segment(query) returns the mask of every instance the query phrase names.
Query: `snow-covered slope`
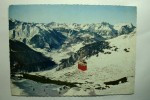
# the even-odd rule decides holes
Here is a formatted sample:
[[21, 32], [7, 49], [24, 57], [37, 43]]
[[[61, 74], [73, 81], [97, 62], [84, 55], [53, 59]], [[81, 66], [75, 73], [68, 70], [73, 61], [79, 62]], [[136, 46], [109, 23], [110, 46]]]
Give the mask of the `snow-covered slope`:
[[[103, 54], [101, 51], [98, 55], [91, 56], [90, 58], [85, 59], [87, 63], [88, 69], [88, 70], [83, 72], [78, 69], [77, 68], [77, 63], [76, 63], [71, 67], [66, 68], [62, 70], [58, 71], [55, 69], [48, 71], [41, 72], [37, 73], [32, 73], [32, 74], [45, 76], [51, 79], [64, 81], [71, 82], [76, 82], [81, 83], [83, 84], [78, 84], [78, 87], [74, 88], [72, 88], [65, 93], [64, 95], [70, 96], [77, 95], [96, 95], [115, 94], [120, 94], [133, 93], [134, 89], [135, 63], [135, 45], [136, 35], [133, 31], [133, 33], [126, 35], [122, 35], [117, 37], [113, 39], [107, 40], [112, 48], [110, 49], [105, 49]], [[105, 82], [108, 82], [116, 80], [123, 78], [124, 77], [128, 79], [125, 83], [119, 82], [118, 85], [106, 85]], [[111, 53], [106, 53], [109, 52]]]

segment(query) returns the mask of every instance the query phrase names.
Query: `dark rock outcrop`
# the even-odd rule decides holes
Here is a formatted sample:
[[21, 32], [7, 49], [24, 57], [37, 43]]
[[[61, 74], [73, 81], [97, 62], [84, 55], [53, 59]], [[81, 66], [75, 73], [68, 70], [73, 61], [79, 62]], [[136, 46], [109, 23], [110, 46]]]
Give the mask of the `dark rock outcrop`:
[[117, 80], [106, 82], [103, 83], [106, 85], [118, 85], [119, 83], [123, 83], [127, 82], [127, 77], [123, 77], [123, 78]]

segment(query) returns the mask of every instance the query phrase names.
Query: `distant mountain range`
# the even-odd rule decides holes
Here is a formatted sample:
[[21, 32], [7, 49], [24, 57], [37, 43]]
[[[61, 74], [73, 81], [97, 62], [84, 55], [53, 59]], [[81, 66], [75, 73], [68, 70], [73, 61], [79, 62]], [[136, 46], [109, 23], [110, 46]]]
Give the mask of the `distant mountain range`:
[[68, 43], [70, 44], [79, 42], [83, 41], [86, 43], [99, 41], [116, 37], [123, 34], [128, 34], [132, 32], [136, 27], [131, 24], [127, 24], [113, 25], [110, 24], [105, 22], [100, 23], [86, 24], [79, 24], [75, 23], [71, 24], [61, 23], [52, 22], [47, 24], [39, 23], [31, 23], [23, 22], [15, 20], [10, 19], [9, 21], [10, 39], [20, 41], [28, 45], [32, 45], [35, 48], [42, 48], [40, 49], [46, 48], [50, 50], [59, 48], [64, 44]]

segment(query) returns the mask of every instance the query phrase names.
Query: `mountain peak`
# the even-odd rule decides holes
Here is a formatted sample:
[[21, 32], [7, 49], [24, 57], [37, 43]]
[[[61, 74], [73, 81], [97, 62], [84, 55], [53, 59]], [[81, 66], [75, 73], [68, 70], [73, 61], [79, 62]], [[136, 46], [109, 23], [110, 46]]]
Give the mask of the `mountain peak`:
[[102, 25], [111, 25], [107, 22], [101, 22]]

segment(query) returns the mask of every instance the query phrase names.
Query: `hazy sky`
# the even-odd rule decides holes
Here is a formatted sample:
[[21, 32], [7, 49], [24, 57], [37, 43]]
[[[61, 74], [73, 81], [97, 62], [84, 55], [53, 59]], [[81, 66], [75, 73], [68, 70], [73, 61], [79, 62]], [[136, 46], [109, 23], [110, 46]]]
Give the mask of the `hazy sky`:
[[115, 6], [102, 6], [96, 5], [98, 6], [90, 5], [91, 6], [85, 5], [87, 6], [83, 5], [13, 5], [9, 7], [9, 17], [18, 20], [28, 22], [47, 23], [51, 22], [66, 23], [93, 23], [108, 22], [112, 24], [125, 23], [133, 23], [135, 26], [136, 24], [136, 7]]

